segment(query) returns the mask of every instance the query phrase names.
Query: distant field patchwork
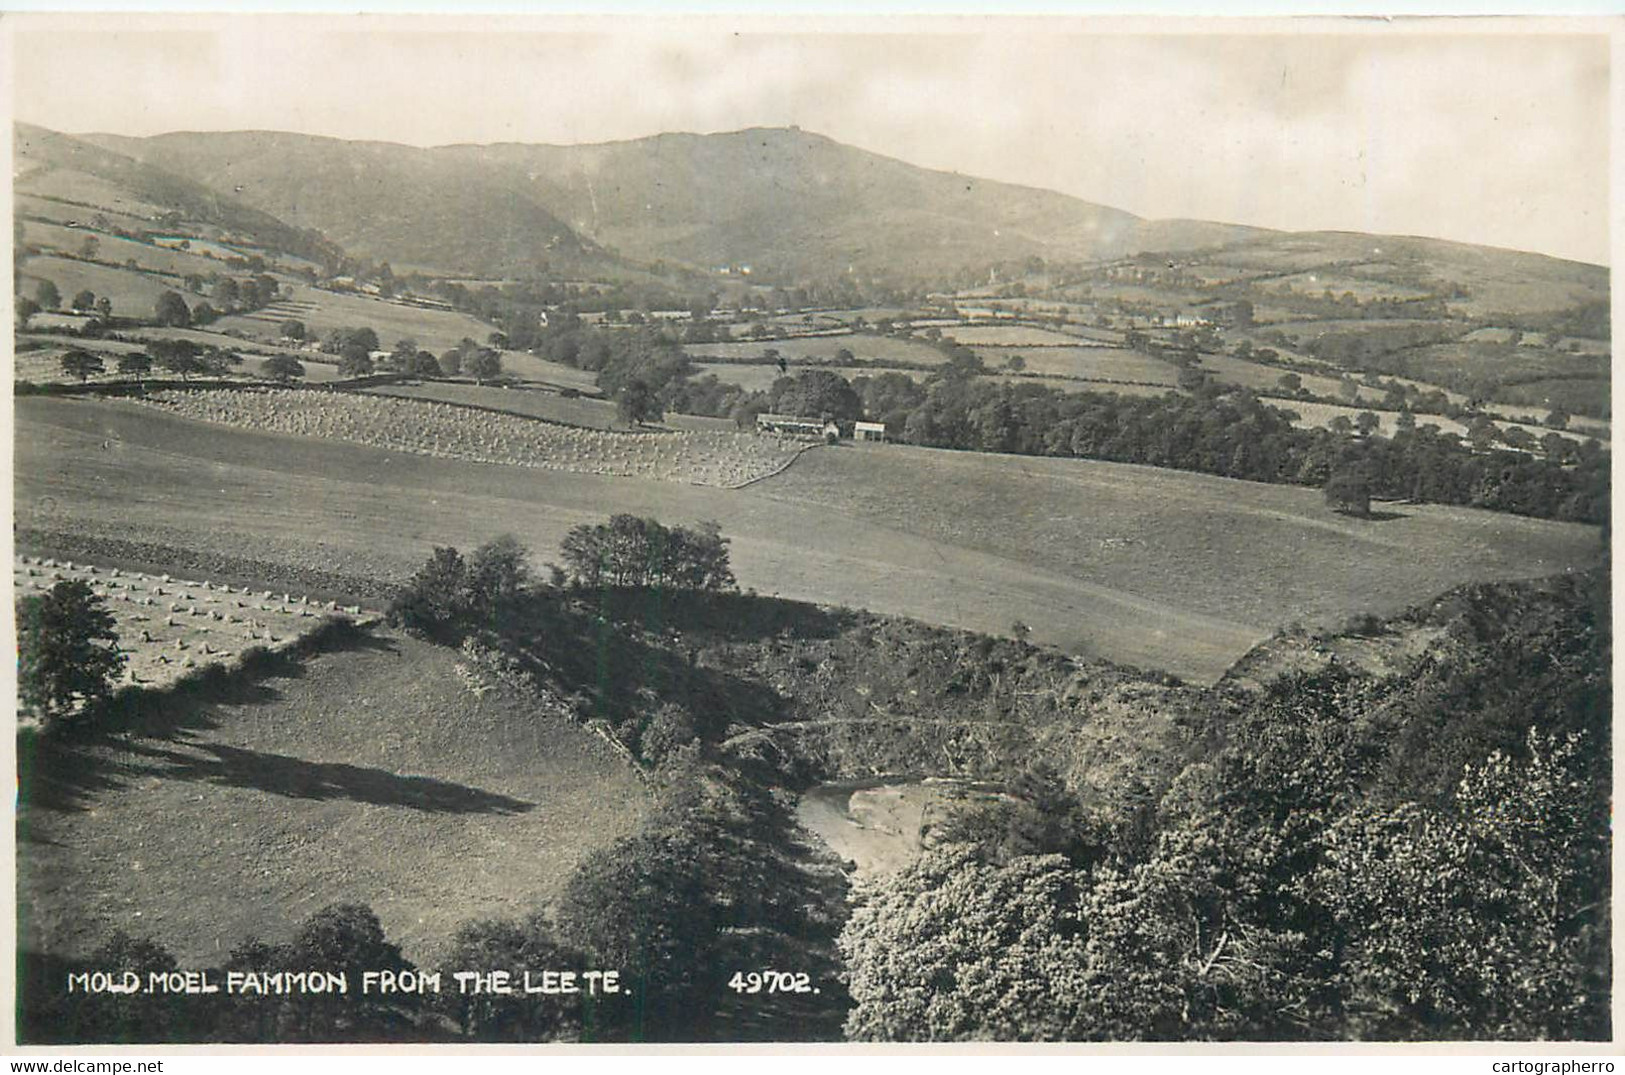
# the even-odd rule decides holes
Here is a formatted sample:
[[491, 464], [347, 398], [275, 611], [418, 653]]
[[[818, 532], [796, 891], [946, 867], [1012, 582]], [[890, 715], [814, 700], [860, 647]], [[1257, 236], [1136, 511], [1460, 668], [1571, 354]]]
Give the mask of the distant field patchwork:
[[457, 345], [465, 336], [483, 344], [491, 331], [491, 327], [456, 311], [412, 307], [366, 296], [317, 289], [301, 283], [293, 283], [292, 303], [285, 309], [276, 307], [250, 314], [234, 315], [220, 320], [215, 327], [223, 331], [238, 330], [255, 336], [274, 338], [280, 335], [280, 322], [289, 317], [300, 319], [314, 337], [320, 338], [333, 329], [369, 327], [375, 330], [384, 348], [391, 349], [403, 338], [413, 339], [419, 347], [438, 354]]

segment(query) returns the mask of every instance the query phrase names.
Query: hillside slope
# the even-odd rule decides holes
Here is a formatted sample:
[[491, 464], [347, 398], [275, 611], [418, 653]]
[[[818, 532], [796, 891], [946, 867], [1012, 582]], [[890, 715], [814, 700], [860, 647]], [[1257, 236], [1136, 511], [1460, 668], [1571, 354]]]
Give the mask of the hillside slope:
[[230, 190], [266, 212], [323, 233], [357, 255], [438, 270], [500, 273], [542, 262], [577, 265], [592, 249], [549, 212], [506, 170], [474, 168], [439, 152], [386, 143], [356, 142], [281, 132], [248, 131], [224, 133], [176, 133], [141, 139], [96, 134], [90, 139], [221, 190]]
[[114, 146], [104, 146], [20, 122], [14, 126], [15, 193], [75, 203], [94, 204], [151, 218], [168, 214], [175, 223], [209, 224], [253, 245], [319, 260], [338, 251], [317, 232], [287, 224], [286, 220], [229, 194], [230, 188], [132, 158]]

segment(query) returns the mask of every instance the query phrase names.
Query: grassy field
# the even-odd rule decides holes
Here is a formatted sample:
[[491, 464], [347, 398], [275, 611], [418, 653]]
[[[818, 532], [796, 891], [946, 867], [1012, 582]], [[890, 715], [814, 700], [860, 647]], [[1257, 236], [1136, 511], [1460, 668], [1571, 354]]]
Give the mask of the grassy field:
[[1021, 325], [965, 325], [944, 330], [944, 334], [965, 345], [974, 347], [980, 345], [1005, 347], [1065, 346], [1076, 343], [1076, 337], [1051, 330]]
[[158, 298], [164, 291], [179, 290], [179, 281], [93, 263], [43, 255], [30, 258], [22, 264], [17, 287], [31, 297], [39, 279], [49, 279], [57, 286], [65, 305], [78, 291], [89, 289], [99, 297], [109, 298], [117, 315], [151, 318]]
[[1045, 347], [1026, 351], [1012, 352], [1004, 349], [980, 352], [989, 368], [1001, 368], [1013, 353], [1021, 353], [1027, 370], [1037, 373], [1086, 379], [1146, 383], [1173, 386], [1177, 384], [1177, 368], [1170, 363], [1131, 350], [1101, 347]]
[[121, 264], [132, 258], [141, 268], [170, 273], [207, 275], [213, 272], [230, 272], [222, 262], [184, 251], [169, 249], [86, 229], [24, 221], [24, 241], [48, 249], [77, 253], [87, 238], [95, 238], [97, 242], [96, 259]]
[[[129, 379], [117, 372], [118, 356], [144, 351], [143, 343], [131, 341], [73, 340], [36, 334], [25, 338], [46, 343], [46, 347], [17, 353], [14, 360], [14, 380], [38, 383], [79, 383], [77, 378], [68, 376], [61, 368], [60, 359], [71, 349], [84, 350], [103, 358], [105, 372], [89, 378], [90, 383]], [[324, 356], [296, 354], [305, 369], [304, 381], [309, 384], [340, 380], [337, 367]], [[213, 345], [235, 349], [241, 342], [227, 337], [187, 330], [153, 330], [152, 338], [184, 337], [204, 340]], [[264, 359], [245, 354], [242, 364], [232, 369], [231, 377], [247, 379], [265, 379]], [[254, 348], [275, 351], [285, 350], [256, 344]], [[162, 370], [156, 368], [151, 376], [166, 377]]]
[[685, 525], [714, 518], [732, 540], [733, 564], [742, 586], [793, 599], [851, 606], [1004, 635], [1020, 619], [1038, 641], [1198, 679], [1215, 679], [1249, 647], [1288, 621], [1331, 622], [1360, 610], [1392, 611], [1461, 581], [1547, 574], [1591, 559], [1598, 545], [1594, 529], [1454, 508], [1404, 506], [1390, 522], [1360, 522], [1325, 511], [1319, 492], [1113, 464], [947, 452], [896, 446], [814, 448], [779, 477], [739, 490], [434, 459], [350, 444], [207, 426], [127, 403], [29, 398], [17, 400], [15, 515], [21, 526], [170, 541], [349, 573], [403, 578], [439, 543], [467, 547], [510, 531], [548, 561], [569, 527], [625, 510]]
[[[87, 205], [102, 207], [103, 211], [128, 214], [146, 224], [158, 217], [166, 208], [133, 196], [129, 189], [103, 178], [73, 169], [46, 167], [32, 170], [18, 181], [18, 193], [47, 194], [51, 197], [33, 200], [58, 205], [62, 219], [87, 219], [98, 210], [83, 208]], [[49, 199], [61, 199], [82, 204], [75, 206], [66, 206]]]
[[597, 394], [596, 374], [534, 356], [524, 352], [504, 351], [502, 357], [504, 372], [522, 380], [546, 384], [561, 388], [572, 388], [585, 393]]
[[255, 313], [222, 318], [215, 326], [223, 331], [238, 330], [260, 338], [279, 337], [281, 321], [292, 316], [304, 322], [310, 334], [318, 339], [334, 328], [372, 327], [385, 349], [392, 349], [401, 338], [413, 338], [419, 347], [438, 354], [457, 345], [466, 336], [483, 344], [493, 329], [473, 318], [454, 311], [410, 307], [367, 296], [321, 290], [302, 283], [292, 283], [292, 313], [274, 307]]
[[464, 919], [522, 915], [557, 894], [576, 861], [634, 827], [647, 799], [641, 785], [608, 745], [560, 715], [472, 694], [454, 672], [455, 651], [386, 633], [298, 663], [212, 701], [180, 700], [131, 734], [47, 748], [28, 767], [51, 778], [25, 784], [19, 823], [20, 946], [82, 956], [115, 929], [154, 937], [186, 965], [215, 965], [249, 935], [285, 942], [306, 916], [334, 901], [369, 903], [410, 958], [423, 961]]
[[1087, 392], [1106, 393], [1147, 398], [1159, 397], [1174, 390], [1173, 385], [1127, 383], [1112, 381], [1063, 378], [1044, 378], [1005, 373], [986, 374], [982, 379], [1002, 384], [1019, 385], [1039, 384], [1047, 388], [1069, 393]]
[[1141, 651], [1140, 664], [1160, 665], [1150, 654], [1194, 653], [1292, 622], [1331, 623], [1355, 611], [1391, 612], [1468, 579], [1522, 577], [1559, 571], [1595, 557], [1599, 540], [1593, 528], [1431, 505], [1398, 507], [1395, 518], [1376, 523], [1327, 512], [1317, 491], [1124, 465], [940, 451], [888, 445], [816, 451], [750, 492], [800, 505], [816, 505], [949, 547], [982, 551], [1071, 582], [1078, 590], [1071, 607], [1007, 606], [1010, 616], [1072, 647]]
[[921, 341], [863, 334], [725, 343], [684, 345], [684, 351], [698, 362], [706, 358], [760, 359], [768, 349], [776, 350], [790, 361], [806, 358], [831, 362], [842, 349], [850, 351], [855, 358], [884, 362], [901, 362], [935, 366], [945, 361], [942, 352]]
[[[1261, 397], [1270, 405], [1297, 413], [1301, 420], [1293, 424], [1303, 428], [1324, 428], [1337, 416], [1345, 416], [1352, 422], [1367, 408], [1278, 398]], [[1429, 425], [1435, 426], [1442, 432], [1464, 437], [1468, 429], [1463, 422], [1440, 415], [1418, 414], [1416, 418], [1418, 427]], [[1594, 436], [1605, 449], [1609, 447], [1607, 428], [1577, 426], [1560, 432], [1564, 436], [1577, 441]], [[1398, 412], [1371, 409], [1380, 420], [1379, 433], [1391, 438], [1397, 431]], [[1553, 431], [1542, 426], [1498, 420], [1496, 424], [1502, 429], [1521, 428], [1538, 440]]]

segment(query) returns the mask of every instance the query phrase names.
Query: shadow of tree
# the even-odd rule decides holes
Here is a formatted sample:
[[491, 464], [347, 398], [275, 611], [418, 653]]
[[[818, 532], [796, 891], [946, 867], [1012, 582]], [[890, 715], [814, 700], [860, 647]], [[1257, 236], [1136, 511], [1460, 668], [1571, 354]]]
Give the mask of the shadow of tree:
[[130, 774], [253, 789], [284, 797], [317, 800], [346, 800], [386, 806], [398, 806], [432, 813], [513, 815], [528, 812], [536, 804], [496, 793], [423, 776], [404, 776], [380, 769], [340, 763], [313, 762], [288, 756], [210, 743], [194, 743], [177, 749], [134, 744], [129, 748], [132, 754], [149, 759], [151, 764], [131, 766]]
[[305, 661], [313, 654], [363, 651], [398, 652], [398, 644], [361, 628], [324, 629], [296, 649], [254, 654], [232, 668], [211, 664], [167, 689], [134, 688], [119, 692], [75, 725], [50, 734], [28, 733], [18, 738], [19, 839], [35, 842], [27, 816], [29, 808], [66, 812], [84, 811], [97, 796], [126, 787], [129, 779], [149, 772], [130, 757], [141, 753], [140, 740], [191, 742], [220, 726], [218, 707], [266, 706], [283, 698], [273, 681], [299, 679], [305, 675]]

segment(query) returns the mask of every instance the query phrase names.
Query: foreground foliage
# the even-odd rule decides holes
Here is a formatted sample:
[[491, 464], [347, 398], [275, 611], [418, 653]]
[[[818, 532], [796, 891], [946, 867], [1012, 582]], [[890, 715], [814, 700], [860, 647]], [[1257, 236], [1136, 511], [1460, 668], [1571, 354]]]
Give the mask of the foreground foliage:
[[[1163, 795], [1151, 844], [1119, 839], [1104, 857], [1028, 842], [1034, 854], [1008, 856], [1020, 815], [1003, 831], [950, 824], [945, 842], [905, 870], [867, 885], [840, 942], [853, 979], [848, 1035], [861, 1040], [1027, 1039], [1595, 1039], [1609, 1036], [1607, 612], [1592, 605], [1586, 583], [1568, 580], [1548, 592], [1486, 588], [1446, 603], [1451, 629], [1412, 677], [1377, 683], [1336, 666], [1284, 676], [1227, 722], [1214, 721], [1222, 749], [1190, 765]], [[1477, 758], [1449, 772], [1407, 756], [1411, 737], [1436, 721], [1451, 728], [1434, 746], [1449, 757], [1471, 742]], [[1106, 832], [1083, 813], [1074, 825]], [[1496, 690], [1510, 676], [1521, 690]]]
[[22, 706], [49, 721], [68, 720], [108, 694], [125, 662], [113, 616], [84, 579], [69, 579], [58, 583], [45, 593], [25, 597], [17, 603], [19, 696]]

